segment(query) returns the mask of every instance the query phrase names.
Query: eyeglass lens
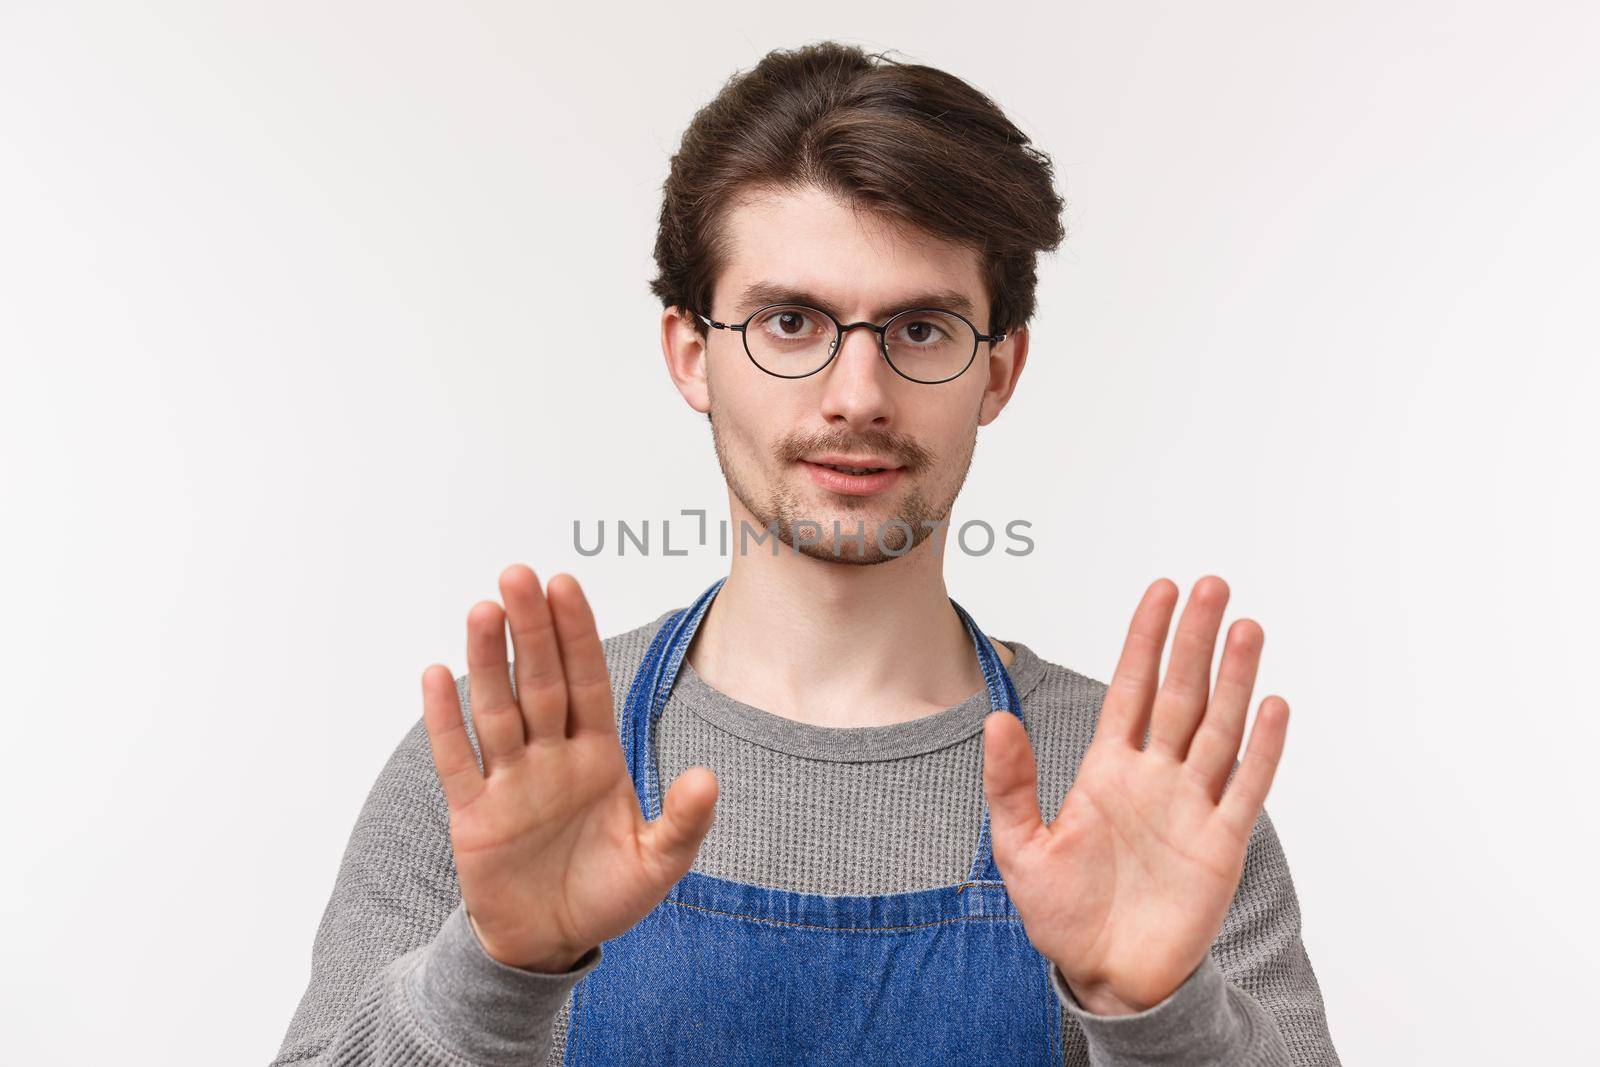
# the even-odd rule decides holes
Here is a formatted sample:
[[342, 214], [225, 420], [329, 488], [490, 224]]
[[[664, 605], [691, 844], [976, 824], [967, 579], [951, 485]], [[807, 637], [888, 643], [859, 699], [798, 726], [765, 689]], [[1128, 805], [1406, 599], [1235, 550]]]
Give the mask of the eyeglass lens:
[[[932, 310], [915, 310], [899, 314], [886, 325], [884, 336], [889, 360], [897, 371], [915, 380], [935, 383], [961, 373], [976, 353], [977, 339], [974, 329], [960, 317]], [[748, 322], [743, 335], [749, 354], [764, 371], [783, 376], [802, 376], [817, 370], [831, 358], [837, 335], [833, 322], [819, 310], [797, 305], [783, 305], [763, 310]]]

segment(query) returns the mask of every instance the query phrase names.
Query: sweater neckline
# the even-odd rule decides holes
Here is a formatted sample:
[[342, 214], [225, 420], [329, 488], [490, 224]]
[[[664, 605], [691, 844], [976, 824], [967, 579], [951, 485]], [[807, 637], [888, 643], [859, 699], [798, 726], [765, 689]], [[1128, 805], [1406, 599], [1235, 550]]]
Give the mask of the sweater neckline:
[[[712, 725], [762, 747], [791, 756], [833, 762], [870, 762], [899, 759], [924, 754], [956, 744], [980, 732], [990, 709], [987, 689], [981, 689], [955, 706], [903, 722], [868, 727], [833, 727], [800, 722], [744, 703], [712, 687], [684, 657], [667, 708], [676, 703]], [[994, 638], [1014, 653], [1012, 664], [1006, 668], [1023, 703], [1045, 674], [1045, 663], [1022, 642]]]

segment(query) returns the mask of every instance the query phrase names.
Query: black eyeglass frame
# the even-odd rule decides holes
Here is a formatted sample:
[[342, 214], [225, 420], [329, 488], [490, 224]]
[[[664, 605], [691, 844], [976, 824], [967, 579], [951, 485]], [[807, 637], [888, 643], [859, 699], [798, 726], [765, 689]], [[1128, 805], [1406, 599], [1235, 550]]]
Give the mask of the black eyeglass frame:
[[[1006, 339], [1007, 333], [984, 334], [965, 316], [947, 309], [931, 307], [912, 308], [897, 313], [881, 325], [863, 321], [845, 324], [825, 310], [791, 302], [779, 302], [759, 308], [737, 325], [719, 322], [697, 312], [695, 316], [713, 328], [741, 333], [744, 349], [752, 364], [764, 373], [777, 377], [792, 380], [811, 376], [825, 369], [837, 355], [846, 334], [855, 328], [867, 328], [877, 335], [879, 350], [885, 361], [898, 376], [919, 384], [942, 384], [962, 376], [974, 362], [980, 342], [996, 344]], [[966, 364], [960, 370], [946, 378], [932, 381], [914, 378], [898, 369], [889, 356], [886, 335], [888, 327], [900, 318], [920, 312], [935, 312], [957, 318], [970, 328], [975, 338], [973, 349]], [[775, 308], [795, 308], [820, 314], [834, 325], [835, 331], [828, 358], [812, 371], [796, 375], [779, 374], [762, 366], [751, 353], [748, 342], [747, 327], [756, 316]]]

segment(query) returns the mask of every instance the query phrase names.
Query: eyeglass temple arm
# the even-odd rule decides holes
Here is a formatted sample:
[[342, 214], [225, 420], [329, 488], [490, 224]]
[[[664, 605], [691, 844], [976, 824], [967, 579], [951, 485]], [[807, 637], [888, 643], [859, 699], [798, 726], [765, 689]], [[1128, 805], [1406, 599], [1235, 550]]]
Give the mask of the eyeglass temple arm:
[[698, 312], [694, 312], [695, 316], [712, 328], [730, 330], [737, 332], [743, 331], [743, 326], [737, 325], [731, 325], [713, 320]]

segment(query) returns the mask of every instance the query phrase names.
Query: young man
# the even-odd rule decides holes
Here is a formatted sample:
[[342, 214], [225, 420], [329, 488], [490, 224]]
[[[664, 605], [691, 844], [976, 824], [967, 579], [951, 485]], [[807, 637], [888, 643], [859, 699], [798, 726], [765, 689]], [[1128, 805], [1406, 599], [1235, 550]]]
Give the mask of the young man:
[[[950, 75], [828, 43], [769, 55], [695, 117], [671, 166], [656, 251], [666, 367], [689, 406], [707, 415], [730, 497], [729, 574], [691, 602], [603, 642], [576, 581], [512, 565], [468, 617], [468, 675], [431, 665], [423, 674], [424, 711], [379, 777], [357, 823], [315, 941], [312, 978], [275, 1063], [531, 1063], [1336, 1063], [1284, 856], [1262, 807], [1285, 738], [1288, 706], [1268, 696], [1239, 755], [1264, 634], [1248, 619], [1230, 626], [1213, 690], [1210, 666], [1229, 590], [1214, 576], [1198, 581], [1180, 618], [1165, 678], [1159, 667], [1179, 589], [1163, 578], [1144, 593], [1110, 686], [1041, 659], [1023, 642], [991, 640], [946, 593], [941, 567], [948, 520], [981, 427], [999, 417], [1027, 361], [1036, 257], [1063, 237], [1050, 165], [987, 99]], [[777, 538], [741, 546], [741, 528]]]

